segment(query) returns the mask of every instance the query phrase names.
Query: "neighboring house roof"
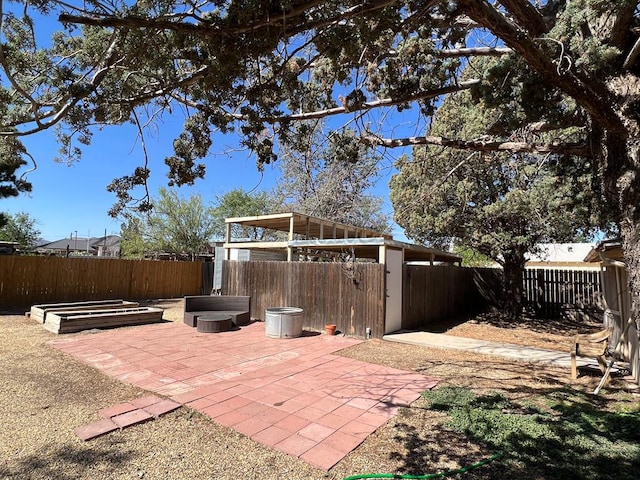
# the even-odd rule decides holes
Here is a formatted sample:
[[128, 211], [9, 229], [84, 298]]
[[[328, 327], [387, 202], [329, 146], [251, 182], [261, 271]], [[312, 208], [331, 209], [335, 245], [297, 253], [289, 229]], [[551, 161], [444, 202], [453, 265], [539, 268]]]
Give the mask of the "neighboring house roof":
[[595, 245], [591, 243], [545, 243], [538, 245], [541, 253], [535, 254], [529, 253], [528, 265], [556, 263], [564, 264], [583, 263], [586, 256]]
[[[44, 243], [38, 246], [39, 249], [58, 250], [66, 250], [68, 246], [70, 250], [84, 249], [87, 245], [86, 238], [77, 237], [79, 238], [73, 238], [71, 239], [67, 238], [63, 239]], [[77, 247], [80, 246], [80, 248]]]
[[121, 237], [116, 235], [111, 235], [104, 237], [93, 237], [89, 238], [79, 237], [67, 238], [41, 244], [36, 249], [40, 251], [44, 250], [49, 251], [65, 251], [69, 248], [69, 251], [96, 251], [100, 247], [108, 249], [115, 248], [119, 248]]
[[98, 237], [96, 242], [93, 242], [92, 245], [94, 247], [103, 246], [108, 248], [109, 247], [119, 246], [121, 241], [121, 237], [117, 235], [109, 235], [105, 237]]

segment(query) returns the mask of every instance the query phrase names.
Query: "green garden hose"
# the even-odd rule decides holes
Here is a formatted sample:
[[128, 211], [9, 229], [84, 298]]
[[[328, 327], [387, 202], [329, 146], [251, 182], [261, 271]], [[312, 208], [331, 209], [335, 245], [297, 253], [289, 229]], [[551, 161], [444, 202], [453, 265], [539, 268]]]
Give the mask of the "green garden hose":
[[418, 480], [442, 478], [468, 472], [469, 471], [487, 464], [503, 456], [503, 452], [498, 452], [490, 457], [468, 466], [463, 467], [459, 469], [433, 474], [416, 475], [394, 474], [367, 474], [348, 476], [342, 480], [378, 479], [384, 479], [388, 478], [393, 479], [413, 479]]

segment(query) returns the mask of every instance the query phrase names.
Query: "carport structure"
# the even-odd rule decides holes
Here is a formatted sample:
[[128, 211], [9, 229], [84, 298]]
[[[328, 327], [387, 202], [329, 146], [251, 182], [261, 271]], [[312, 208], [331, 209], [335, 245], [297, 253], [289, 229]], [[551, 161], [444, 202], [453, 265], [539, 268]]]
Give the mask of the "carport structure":
[[[436, 249], [394, 240], [392, 236], [386, 233], [332, 221], [294, 212], [267, 215], [226, 218], [225, 259], [231, 259], [233, 250], [259, 250], [271, 252], [280, 252], [282, 260], [290, 262], [319, 257], [333, 257], [350, 262], [363, 261], [385, 265], [384, 324], [384, 334], [402, 329], [404, 276], [402, 266], [409, 262], [415, 262], [429, 265], [444, 264], [449, 265], [460, 264], [461, 257], [451, 253]], [[262, 229], [270, 232], [268, 241], [250, 241], [232, 238], [234, 224], [245, 228]]]
[[[345, 224], [294, 212], [265, 215], [226, 218], [226, 236], [224, 246], [227, 253], [225, 258], [230, 259], [228, 252], [232, 249], [260, 249], [285, 252], [287, 261], [294, 261], [300, 259], [296, 255], [304, 255], [310, 252], [351, 253], [358, 259], [369, 259], [381, 263], [387, 263], [387, 255], [390, 250], [402, 251], [403, 262], [416, 262], [459, 264], [462, 257], [441, 250], [394, 240], [390, 234]], [[244, 227], [257, 228], [280, 233], [282, 239], [263, 241], [250, 241], [232, 238], [233, 225]]]

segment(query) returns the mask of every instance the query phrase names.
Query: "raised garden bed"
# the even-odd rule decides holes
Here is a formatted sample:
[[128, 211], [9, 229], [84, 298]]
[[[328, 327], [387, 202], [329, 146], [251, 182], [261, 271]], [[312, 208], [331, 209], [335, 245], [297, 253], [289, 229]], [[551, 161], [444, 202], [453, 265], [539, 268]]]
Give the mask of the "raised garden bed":
[[45, 323], [47, 312], [58, 312], [63, 311], [67, 312], [109, 309], [110, 310], [117, 308], [134, 308], [139, 306], [138, 302], [125, 301], [121, 299], [113, 299], [109, 300], [98, 300], [90, 301], [44, 304], [32, 305], [28, 316], [39, 323]]
[[110, 328], [122, 326], [155, 323], [162, 321], [163, 309], [154, 307], [138, 307], [136, 308], [125, 308], [90, 310], [84, 310], [47, 312], [45, 321], [43, 325], [45, 329], [55, 333], [71, 333], [94, 328]]

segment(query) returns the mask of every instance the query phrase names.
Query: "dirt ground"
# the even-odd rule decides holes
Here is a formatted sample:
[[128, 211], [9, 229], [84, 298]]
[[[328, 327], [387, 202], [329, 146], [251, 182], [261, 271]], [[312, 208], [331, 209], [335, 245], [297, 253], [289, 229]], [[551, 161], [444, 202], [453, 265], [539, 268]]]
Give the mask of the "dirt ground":
[[[0, 479], [11, 479], [339, 479], [352, 475], [378, 472], [400, 473], [419, 470], [426, 474], [466, 466], [494, 453], [443, 427], [445, 414], [424, 408], [422, 399], [402, 411], [328, 472], [318, 470], [297, 459], [259, 445], [246, 437], [185, 408], [152, 421], [106, 435], [88, 442], [82, 442], [73, 434], [76, 427], [98, 420], [98, 409], [143, 396], [145, 392], [110, 378], [49, 346], [48, 342], [57, 337], [19, 312], [0, 313], [0, 449]], [[477, 392], [497, 391], [514, 398], [570, 388], [579, 391], [592, 391], [600, 376], [585, 374], [572, 383], [568, 370], [514, 362], [494, 357], [371, 340], [339, 353], [347, 356], [408, 370], [414, 370], [440, 379], [439, 385], [467, 386]], [[565, 322], [536, 322], [507, 323], [498, 316], [487, 315], [454, 322], [441, 322], [432, 329], [446, 334], [524, 344], [567, 351], [573, 334], [594, 329], [595, 325], [569, 325]], [[615, 378], [602, 393], [603, 399], [620, 402], [638, 402], [636, 391], [625, 378]], [[164, 319], [172, 321], [182, 321], [182, 300], [160, 300], [147, 303], [165, 308]], [[497, 466], [478, 470], [464, 478], [503, 478]], [[525, 480], [540, 478], [523, 473], [518, 477]]]

